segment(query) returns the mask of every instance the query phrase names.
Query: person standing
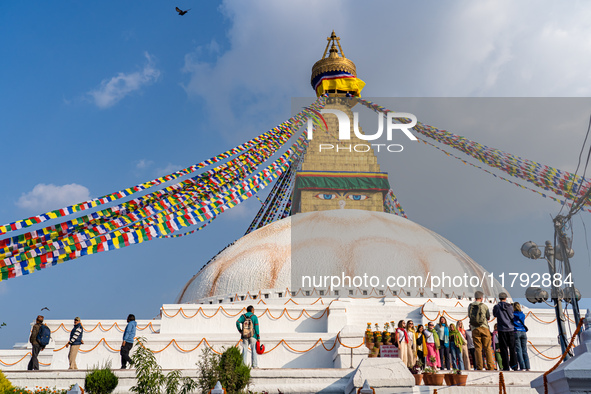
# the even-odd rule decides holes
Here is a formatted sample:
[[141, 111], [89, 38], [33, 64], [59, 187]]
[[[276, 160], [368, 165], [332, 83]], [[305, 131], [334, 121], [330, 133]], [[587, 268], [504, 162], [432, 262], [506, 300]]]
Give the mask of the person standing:
[[514, 370], [518, 370], [518, 364], [515, 352], [515, 338], [513, 321], [514, 315], [512, 305], [506, 302], [507, 294], [502, 291], [499, 295], [499, 302], [493, 307], [493, 315], [497, 318], [499, 346], [504, 371]]
[[252, 356], [251, 358], [252, 368], [258, 368], [258, 364], [256, 348], [256, 342], [260, 341], [259, 328], [259, 324], [257, 316], [254, 313], [254, 307], [251, 305], [247, 307], [247, 312], [239, 317], [236, 323], [236, 327], [241, 334], [243, 348], [242, 355], [244, 364], [247, 365], [247, 357], [249, 346], [250, 346]]
[[38, 315], [35, 323], [32, 328], [29, 340], [32, 345], [31, 359], [29, 361], [27, 369], [30, 370], [39, 370], [38, 355], [40, 351], [44, 350], [45, 347], [40, 344], [37, 340], [38, 335], [43, 324], [44, 316]]
[[492, 345], [493, 351], [495, 355], [495, 359], [499, 370], [503, 370], [503, 362], [499, 346], [498, 328], [496, 323], [494, 326], [494, 330], [492, 333]]
[[78, 316], [74, 320], [74, 326], [70, 333], [70, 339], [65, 348], [70, 347], [69, 356], [68, 355], [69, 363], [69, 369], [77, 370], [76, 359], [78, 351], [79, 351], [80, 345], [84, 343], [82, 339], [83, 329]]
[[[429, 322], [427, 328], [424, 332], [427, 349], [427, 360], [426, 365], [430, 366], [435, 369], [441, 367], [440, 356], [438, 351], [440, 344], [440, 340], [432, 322]], [[434, 362], [432, 361], [432, 357], [436, 361]]]
[[409, 341], [407, 350], [408, 354], [408, 361], [407, 366], [411, 368], [416, 364], [417, 357], [416, 334], [413, 321], [409, 319], [406, 324], [406, 328]]
[[466, 331], [463, 326], [463, 322], [464, 321], [460, 320], [457, 323], [457, 329], [460, 333], [462, 337], [464, 340], [464, 342], [462, 346], [461, 353], [465, 370], [469, 370], [471, 369], [470, 365], [469, 356], [468, 343]]
[[464, 370], [464, 364], [462, 356], [462, 348], [465, 344], [465, 340], [461, 334], [456, 328], [454, 324], [450, 324], [449, 331], [450, 342], [450, 346], [452, 362], [452, 368], [455, 369]]
[[417, 352], [417, 360], [420, 361], [423, 366], [425, 366], [425, 357], [427, 354], [427, 348], [425, 334], [424, 332], [425, 330], [423, 325], [419, 325], [415, 336], [415, 340]]
[[525, 319], [525, 315], [522, 311], [521, 305], [517, 302], [513, 303], [514, 313], [513, 324], [514, 322], [515, 348], [516, 354], [520, 370], [530, 371], [530, 365], [529, 358], [527, 350], [527, 328], [524, 323]]
[[405, 328], [405, 323], [403, 319], [398, 322], [398, 327], [395, 332], [395, 344], [398, 348], [399, 357], [402, 361], [404, 365], [408, 366], [409, 362], [409, 358], [408, 357], [409, 353], [408, 349], [409, 347], [409, 343], [408, 334]]
[[483, 370], [483, 351], [485, 352], [487, 367], [488, 370], [494, 370], [494, 363], [491, 344], [491, 337], [489, 329], [488, 322], [490, 319], [490, 312], [487, 305], [482, 302], [484, 295], [482, 291], [476, 291], [474, 295], [475, 301], [468, 306], [468, 314], [470, 321], [470, 325], [475, 351], [475, 370]]
[[472, 332], [470, 328], [467, 328], [469, 329], [465, 331], [466, 335], [467, 344], [469, 355], [470, 364], [472, 369], [475, 369], [475, 351], [474, 344], [472, 336]]
[[435, 330], [437, 331], [440, 341], [440, 345], [439, 350], [441, 362], [441, 369], [443, 370], [445, 365], [445, 369], [450, 370], [451, 368], [451, 361], [449, 337], [449, 330], [446, 319], [445, 317], [441, 316], [437, 325], [435, 325]]
[[121, 369], [126, 369], [128, 362], [132, 367], [132, 360], [129, 354], [133, 346], [134, 341], [136, 333], [137, 324], [135, 320], [135, 316], [133, 314], [129, 314], [127, 320], [127, 325], [124, 332], [123, 336], [123, 340], [120, 352], [121, 356]]

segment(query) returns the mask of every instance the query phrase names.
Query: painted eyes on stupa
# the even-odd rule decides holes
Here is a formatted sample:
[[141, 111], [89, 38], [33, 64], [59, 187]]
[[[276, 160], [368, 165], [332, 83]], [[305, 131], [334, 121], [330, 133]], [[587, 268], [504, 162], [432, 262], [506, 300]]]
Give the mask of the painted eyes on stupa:
[[323, 200], [332, 200], [337, 198], [338, 197], [336, 194], [332, 194], [320, 193], [316, 195], [315, 196], [315, 197]]
[[353, 194], [351, 195], [347, 195], [347, 198], [356, 201], [360, 201], [365, 200], [369, 197], [367, 195], [359, 194]]

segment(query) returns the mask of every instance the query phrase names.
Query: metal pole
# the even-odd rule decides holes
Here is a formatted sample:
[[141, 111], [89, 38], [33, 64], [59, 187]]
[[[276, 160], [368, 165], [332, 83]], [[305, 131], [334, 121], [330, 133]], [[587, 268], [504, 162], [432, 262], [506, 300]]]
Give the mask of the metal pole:
[[[567, 279], [570, 283], [565, 286], [565, 296], [569, 299], [573, 309], [574, 319], [577, 324], [580, 319], [580, 311], [574, 284], [569, 257], [571, 246], [567, 240], [567, 237], [563, 230], [565, 218], [562, 216], [558, 216], [554, 219], [555, 229], [555, 239], [557, 238], [562, 251], [564, 266], [564, 276], [562, 279], [563, 284]], [[582, 330], [579, 334], [579, 341], [582, 341]]]
[[[558, 326], [559, 340], [563, 354], [566, 350], [567, 346], [566, 339], [565, 319], [561, 302], [561, 297], [559, 293], [559, 289], [554, 285], [554, 281], [551, 280], [552, 290], [552, 298], [554, 302], [556, 317]], [[556, 272], [555, 267], [555, 258], [554, 249], [550, 241], [546, 241], [545, 245], [546, 245], [544, 253], [547, 261], [551, 277], [553, 279]], [[568, 353], [565, 359], [569, 358]]]

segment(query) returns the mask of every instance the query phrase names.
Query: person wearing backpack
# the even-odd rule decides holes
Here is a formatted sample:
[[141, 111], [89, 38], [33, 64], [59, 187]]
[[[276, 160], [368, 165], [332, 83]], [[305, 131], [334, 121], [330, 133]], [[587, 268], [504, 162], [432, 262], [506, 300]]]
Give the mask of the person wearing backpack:
[[247, 354], [250, 345], [252, 356], [252, 368], [258, 368], [256, 345], [257, 341], [260, 341], [259, 328], [259, 324], [257, 316], [254, 313], [254, 307], [251, 305], [247, 307], [247, 312], [240, 316], [236, 323], [236, 327], [241, 334], [243, 349], [242, 355], [244, 364], [247, 365]]
[[44, 316], [37, 316], [36, 322], [33, 326], [31, 332], [29, 341], [32, 345], [32, 351], [31, 358], [28, 365], [28, 370], [39, 370], [38, 355], [40, 351], [43, 351], [49, 342], [51, 333], [49, 328], [43, 324]]
[[474, 346], [475, 370], [483, 370], [483, 359], [482, 354], [484, 349], [486, 358], [487, 368], [489, 370], [494, 370], [494, 362], [491, 344], [491, 336], [488, 324], [490, 317], [490, 312], [487, 305], [482, 302], [484, 295], [482, 291], [476, 291], [474, 296], [475, 301], [468, 306], [468, 314], [470, 322], [470, 327], [472, 334], [472, 339]]

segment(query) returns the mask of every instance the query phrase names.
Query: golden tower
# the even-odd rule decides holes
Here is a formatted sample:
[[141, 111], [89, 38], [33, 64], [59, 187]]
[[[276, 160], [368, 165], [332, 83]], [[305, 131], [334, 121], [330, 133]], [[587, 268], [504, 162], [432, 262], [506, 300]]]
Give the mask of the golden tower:
[[338, 118], [333, 114], [323, 115], [327, 125], [327, 131], [323, 127], [316, 130], [305, 154], [301, 170], [297, 174], [293, 202], [292, 213], [339, 209], [357, 209], [384, 212], [384, 197], [389, 189], [387, 173], [382, 173], [370, 143], [357, 137], [353, 131], [354, 123], [353, 109], [365, 83], [357, 78], [356, 66], [351, 60], [345, 57], [339, 39], [334, 32], [327, 39], [328, 43], [321, 59], [315, 63], [312, 69], [311, 83], [317, 95], [328, 94], [327, 104], [324, 109], [340, 110], [349, 117], [351, 140], [339, 141]]

